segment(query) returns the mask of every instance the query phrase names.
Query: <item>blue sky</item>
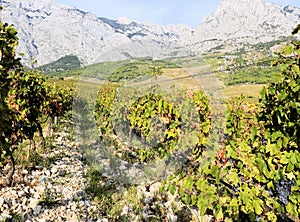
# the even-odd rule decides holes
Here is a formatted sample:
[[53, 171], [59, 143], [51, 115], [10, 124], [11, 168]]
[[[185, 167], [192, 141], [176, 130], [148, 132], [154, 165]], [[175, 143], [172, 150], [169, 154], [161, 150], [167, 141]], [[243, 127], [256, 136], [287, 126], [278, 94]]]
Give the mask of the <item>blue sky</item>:
[[[133, 21], [142, 22], [149, 22], [162, 25], [184, 23], [196, 28], [200, 24], [204, 17], [216, 10], [221, 0], [53, 0], [56, 2], [75, 7], [85, 11], [91, 12], [100, 17], [104, 17], [112, 19], [117, 19], [121, 17], [126, 17]], [[300, 7], [300, 0], [266, 0], [269, 2], [275, 3], [283, 6], [290, 5]]]

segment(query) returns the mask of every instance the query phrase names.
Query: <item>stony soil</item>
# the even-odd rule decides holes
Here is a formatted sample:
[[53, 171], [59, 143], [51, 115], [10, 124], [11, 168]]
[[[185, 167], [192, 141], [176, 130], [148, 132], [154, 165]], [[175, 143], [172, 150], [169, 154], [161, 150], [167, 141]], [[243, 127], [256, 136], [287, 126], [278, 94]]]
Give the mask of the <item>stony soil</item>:
[[[66, 132], [61, 132], [54, 137], [56, 137], [52, 147], [49, 152], [40, 155], [45, 159], [50, 161], [48, 165], [40, 166], [36, 165], [28, 169], [22, 169], [18, 168], [14, 178], [15, 183], [13, 187], [4, 186], [4, 179], [10, 169], [6, 167], [0, 171], [0, 221], [23, 221], [30, 222], [36, 221], [40, 222], [47, 221], [95, 221], [99, 222], [114, 221], [118, 221], [100, 213], [103, 212], [101, 205], [95, 203], [94, 200], [87, 191], [88, 181], [88, 171], [89, 167], [86, 160], [83, 156], [83, 152], [79, 144], [71, 140], [67, 140], [68, 136]], [[135, 186], [135, 193], [129, 194], [134, 197], [134, 202], [143, 207], [138, 213], [134, 212], [132, 203], [127, 203], [128, 200], [118, 200], [124, 203], [121, 208], [120, 217], [124, 216], [131, 221], [152, 221], [153, 218], [160, 218], [162, 212], [156, 209], [163, 209], [164, 214], [163, 217], [166, 221], [174, 222], [179, 221], [190, 221], [191, 218], [199, 213], [189, 211], [178, 217], [173, 209], [183, 209], [183, 205], [176, 201], [174, 196], [170, 194], [166, 194], [161, 197], [158, 195], [161, 184], [159, 181], [142, 184]], [[103, 168], [109, 168], [109, 164], [105, 164], [108, 159], [102, 158], [102, 164], [107, 165]], [[118, 183], [116, 192], [122, 189], [122, 185]], [[103, 171], [108, 172], [116, 172], [111, 168]], [[123, 171], [126, 164], [119, 164]], [[110, 203], [112, 207], [116, 203]]]
[[[17, 170], [14, 179], [18, 183], [12, 187], [2, 187], [0, 191], [0, 221], [8, 219], [15, 219], [15, 221], [94, 221], [94, 213], [97, 208], [94, 204], [91, 198], [85, 191], [87, 167], [84, 163], [81, 150], [75, 142], [66, 141], [66, 134], [62, 133], [56, 138], [53, 148], [49, 153], [45, 154], [45, 158], [51, 158], [54, 160], [49, 167], [35, 166], [29, 170]], [[1, 178], [4, 178], [8, 170], [4, 168], [1, 172]]]

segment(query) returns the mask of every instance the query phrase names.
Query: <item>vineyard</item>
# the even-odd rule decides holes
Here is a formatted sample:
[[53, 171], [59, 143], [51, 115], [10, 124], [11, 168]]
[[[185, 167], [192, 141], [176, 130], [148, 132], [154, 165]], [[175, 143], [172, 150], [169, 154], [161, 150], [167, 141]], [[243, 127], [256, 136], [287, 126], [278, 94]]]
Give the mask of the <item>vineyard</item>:
[[[40, 161], [41, 154], [54, 151], [54, 133], [64, 135], [65, 147], [76, 142], [83, 153], [83, 161], [87, 163], [85, 191], [93, 201], [96, 209], [87, 216], [92, 221], [299, 221], [300, 213], [300, 42], [294, 40], [272, 59], [271, 67], [267, 65], [269, 58], [264, 60], [262, 64], [251, 70], [247, 65], [233, 73], [226, 75], [214, 70], [208, 70], [207, 61], [202, 64], [201, 71], [205, 74], [198, 78], [199, 67], [191, 65], [184, 70], [170, 61], [154, 61], [148, 58], [144, 59], [94, 65], [84, 72], [78, 67], [78, 62], [74, 62], [77, 82], [66, 87], [66, 81], [46, 78], [36, 69], [27, 70], [22, 64], [21, 58], [17, 57], [15, 50], [18, 44], [17, 30], [13, 26], [0, 22], [0, 72], [0, 169], [8, 174], [2, 173], [0, 188], [17, 187], [23, 181], [18, 181], [16, 175], [22, 170], [32, 170], [43, 162], [52, 162], [45, 154]], [[216, 81], [220, 78], [227, 86], [248, 82], [266, 84], [260, 92], [259, 100], [253, 103], [243, 96], [226, 100], [220, 96], [218, 87], [224, 86]], [[46, 197], [38, 203], [45, 207], [48, 203], [54, 209], [60, 200], [55, 197]], [[29, 217], [22, 212], [11, 212], [22, 216], [11, 221], [22, 221]], [[207, 57], [211, 66], [215, 66], [215, 60]], [[299, 27], [293, 31], [294, 36], [300, 31]], [[12, 216], [2, 220], [9, 222]], [[187, 62], [183, 59], [175, 64]]]

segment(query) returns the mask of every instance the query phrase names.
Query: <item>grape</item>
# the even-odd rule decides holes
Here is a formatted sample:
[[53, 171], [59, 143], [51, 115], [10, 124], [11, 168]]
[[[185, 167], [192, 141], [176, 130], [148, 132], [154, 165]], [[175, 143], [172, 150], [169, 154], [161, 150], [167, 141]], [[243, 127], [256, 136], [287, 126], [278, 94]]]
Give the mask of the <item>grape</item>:
[[260, 221], [262, 220], [261, 216], [259, 216], [257, 215], [255, 219], [255, 221], [259, 222]]
[[274, 195], [272, 190], [268, 190], [268, 191], [270, 195], [270, 196], [274, 196]]
[[268, 144], [268, 140], [263, 136], [262, 135], [261, 141], [263, 145], [267, 145]]
[[223, 134], [223, 139], [226, 140], [228, 139], [228, 134], [226, 133]]
[[281, 180], [279, 181], [274, 183], [275, 187], [275, 190], [278, 196], [279, 202], [285, 205], [289, 204], [288, 203], [288, 198], [291, 192], [291, 187], [295, 185], [295, 182], [290, 180]]
[[19, 129], [21, 129], [23, 127], [23, 123], [21, 122], [17, 122], [16, 124], [16, 128]]

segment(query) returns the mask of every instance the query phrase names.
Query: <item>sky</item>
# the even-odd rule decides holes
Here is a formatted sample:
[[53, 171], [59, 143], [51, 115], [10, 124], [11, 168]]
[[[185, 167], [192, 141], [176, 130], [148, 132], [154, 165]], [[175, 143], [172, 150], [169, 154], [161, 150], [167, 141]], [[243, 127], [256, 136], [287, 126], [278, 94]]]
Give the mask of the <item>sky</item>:
[[[192, 27], [196, 28], [208, 14], [215, 12], [221, 0], [53, 0], [56, 2], [75, 7], [84, 11], [91, 12], [99, 17], [104, 17], [117, 20], [122, 17], [125, 17], [133, 21], [140, 22], [149, 22], [160, 25], [173, 24], [187, 24]], [[267, 0], [268, 2], [275, 3], [282, 6], [292, 5], [300, 8], [300, 0]]]

